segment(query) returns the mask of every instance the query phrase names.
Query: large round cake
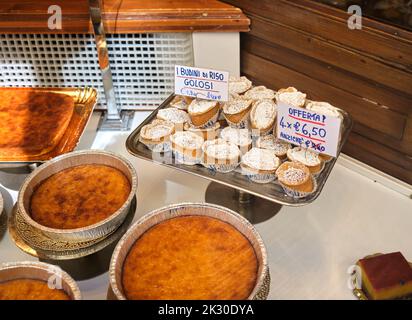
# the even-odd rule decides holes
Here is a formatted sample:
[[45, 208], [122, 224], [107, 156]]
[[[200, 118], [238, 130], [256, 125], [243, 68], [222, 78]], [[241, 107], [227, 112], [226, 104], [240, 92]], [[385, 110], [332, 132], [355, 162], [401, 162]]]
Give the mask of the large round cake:
[[125, 295], [128, 299], [179, 300], [220, 300], [233, 299], [240, 300], [247, 299], [256, 285], [258, 269], [258, 262], [254, 249], [248, 239], [233, 226], [220, 220], [204, 216], [183, 216], [164, 221], [154, 226], [144, 233], [132, 246], [123, 264], [122, 283]]
[[42, 182], [36, 189], [31, 197], [30, 210], [30, 215], [33, 220], [44, 226], [57, 229], [74, 229], [89, 226], [97, 223], [107, 218], [118, 210], [125, 202], [130, 194], [131, 188], [128, 178], [118, 169], [106, 165], [90, 164], [73, 167], [63, 170], [51, 176]]
[[0, 283], [0, 300], [70, 300], [70, 298], [63, 290], [55, 289], [50, 289], [47, 282], [39, 280], [25, 279], [17, 279]]

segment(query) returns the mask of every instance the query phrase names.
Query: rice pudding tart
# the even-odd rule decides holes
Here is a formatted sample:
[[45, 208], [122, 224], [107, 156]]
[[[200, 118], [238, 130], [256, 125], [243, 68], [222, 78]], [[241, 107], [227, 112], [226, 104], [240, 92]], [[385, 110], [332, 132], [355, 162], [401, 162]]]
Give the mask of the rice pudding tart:
[[232, 225], [212, 217], [190, 215], [168, 219], [153, 226], [140, 236], [132, 246], [123, 263], [121, 279], [124, 293], [127, 299], [134, 300], [240, 300], [247, 299], [256, 285], [259, 265], [256, 254], [252, 245], [247, 238]]
[[339, 110], [339, 109], [330, 104], [331, 103], [316, 101], [308, 101], [306, 104], [306, 109], [314, 112], [322, 114], [331, 116], [336, 118], [343, 119], [343, 116]]
[[258, 130], [260, 135], [264, 135], [272, 130], [275, 122], [277, 113], [277, 109], [276, 105], [273, 100], [259, 100], [254, 102], [250, 113], [251, 128]]
[[275, 99], [275, 91], [267, 88], [264, 86], [256, 86], [247, 91], [244, 95], [245, 99], [260, 100], [264, 100], [268, 99], [271, 100]]
[[171, 122], [158, 119], [154, 119], [151, 123], [146, 125], [142, 127], [139, 137], [139, 141], [145, 145], [152, 151], [168, 151], [170, 148], [170, 136], [175, 133], [175, 125]]
[[288, 161], [281, 164], [277, 170], [276, 173], [279, 182], [287, 194], [293, 197], [298, 198], [304, 197], [311, 193], [315, 191], [317, 186], [315, 180], [312, 176], [308, 168], [304, 165], [298, 162], [292, 162]]
[[176, 130], [183, 130], [183, 128], [184, 124], [190, 121], [190, 119], [188, 113], [182, 110], [175, 108], [166, 108], [158, 111], [157, 116], [157, 118], [163, 120], [168, 121], [174, 124]]
[[224, 117], [229, 125], [230, 126], [236, 128], [245, 128], [249, 127], [249, 116], [252, 106], [253, 100], [249, 99], [240, 98], [238, 99], [231, 100], [223, 104], [223, 109], [222, 109]]
[[70, 296], [63, 290], [55, 289], [50, 289], [47, 282], [41, 280], [27, 279], [16, 279], [14, 280], [9, 280], [4, 282], [0, 282], [0, 300], [71, 300]]
[[194, 165], [200, 163], [202, 152], [202, 147], [204, 140], [201, 136], [189, 131], [180, 131], [171, 136], [172, 150], [175, 157], [176, 162], [179, 163], [189, 165]]
[[212, 127], [206, 128], [198, 128], [188, 123], [187, 122], [184, 126], [184, 130], [187, 131], [191, 132], [198, 135], [204, 139], [205, 141], [208, 140], [212, 140], [216, 138], [217, 138], [219, 130], [221, 126], [219, 122], [216, 122]]
[[237, 145], [227, 142], [220, 138], [211, 141], [207, 141], [202, 145], [203, 155], [202, 164], [210, 169], [220, 172], [226, 173], [234, 170], [238, 165], [240, 161], [241, 153]]
[[287, 156], [290, 161], [294, 161], [299, 162], [308, 167], [311, 173], [314, 174], [318, 174], [323, 170], [324, 164], [324, 163], [320, 158], [318, 153], [311, 151], [305, 148], [299, 147], [294, 147], [293, 149], [289, 149], [287, 152]]
[[106, 165], [96, 164], [86, 164], [68, 168], [52, 175], [40, 183], [35, 189], [30, 200], [30, 217], [36, 222], [43, 226], [55, 229], [75, 229], [90, 226], [104, 220], [121, 208], [128, 198], [131, 191], [131, 186], [129, 180], [120, 170]]
[[252, 82], [244, 76], [238, 77], [231, 76], [229, 79], [229, 94], [235, 94], [239, 95], [242, 94], [248, 90], [252, 87]]
[[187, 111], [188, 109], [188, 107], [193, 100], [195, 98], [185, 96], [177, 95], [176, 95], [170, 103], [170, 106], [178, 109]]
[[75, 106], [73, 97], [62, 93], [44, 92], [34, 92], [30, 89], [25, 89], [3, 88], [0, 92], [0, 161], [13, 159], [16, 161], [22, 161], [31, 159], [35, 159], [55, 149], [61, 140], [68, 127], [74, 112]]
[[242, 156], [241, 168], [243, 174], [247, 175], [250, 180], [259, 183], [268, 183], [276, 179], [275, 173], [281, 162], [273, 150], [263, 149], [255, 147]]
[[252, 145], [252, 141], [251, 132], [247, 129], [239, 129], [228, 127], [225, 128], [220, 131], [220, 137], [224, 140], [233, 144], [237, 145], [242, 153], [243, 154], [250, 150], [250, 149]]
[[259, 148], [267, 149], [272, 150], [275, 152], [276, 156], [282, 160], [286, 159], [287, 157], [287, 151], [292, 148], [291, 144], [287, 142], [277, 138], [274, 135], [270, 134], [265, 136], [259, 137], [257, 141], [256, 142], [256, 146]]
[[303, 93], [297, 90], [297, 89], [293, 87], [289, 87], [284, 89], [280, 89], [276, 94], [276, 102], [279, 103], [281, 102], [296, 107], [304, 107], [306, 100], [306, 94]]
[[189, 104], [188, 111], [192, 125], [196, 127], [206, 128], [214, 125], [218, 119], [220, 107], [219, 103], [217, 101], [213, 101], [200, 99], [195, 99]]

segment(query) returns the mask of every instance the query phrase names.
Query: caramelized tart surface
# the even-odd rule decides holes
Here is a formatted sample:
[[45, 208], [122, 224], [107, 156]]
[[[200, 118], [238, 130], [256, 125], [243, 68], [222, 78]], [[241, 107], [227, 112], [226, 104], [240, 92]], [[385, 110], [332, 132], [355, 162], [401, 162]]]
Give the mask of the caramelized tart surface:
[[0, 300], [71, 300], [69, 296], [62, 290], [56, 289], [50, 289], [47, 282], [39, 280], [25, 279], [17, 279], [0, 283]]
[[34, 92], [30, 90], [10, 90], [4, 89], [0, 91], [0, 159], [14, 159], [23, 160], [42, 155], [54, 149], [63, 136], [71, 120], [74, 110], [74, 99], [68, 95], [48, 92]]
[[30, 206], [30, 214], [33, 220], [44, 226], [57, 229], [73, 229], [85, 227], [99, 222], [107, 218], [118, 210], [125, 202], [130, 194], [131, 188], [130, 183], [126, 176], [119, 170], [109, 166], [94, 164], [80, 165], [63, 170], [51, 176], [45, 180], [37, 187], [32, 196]]
[[127, 298], [140, 300], [151, 299], [157, 300], [172, 299], [184, 300], [189, 299], [200, 300], [204, 299], [219, 300], [248, 298], [257, 281], [258, 263], [254, 249], [248, 239], [231, 225], [220, 220], [203, 216], [186, 216], [172, 219], [159, 223], [144, 233], [133, 245], [124, 262], [122, 276], [123, 289]]

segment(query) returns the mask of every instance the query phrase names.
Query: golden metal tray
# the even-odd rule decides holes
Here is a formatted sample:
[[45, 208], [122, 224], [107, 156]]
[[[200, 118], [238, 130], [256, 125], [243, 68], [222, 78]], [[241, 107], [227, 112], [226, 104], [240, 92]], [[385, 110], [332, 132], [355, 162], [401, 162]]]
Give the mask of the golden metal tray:
[[[73, 151], [77, 145], [90, 118], [93, 110], [97, 102], [97, 90], [93, 88], [86, 87], [82, 88], [30, 88], [33, 92], [56, 93], [65, 94], [74, 98], [74, 112], [67, 128], [61, 139], [54, 149], [37, 157], [30, 158], [22, 160], [14, 158], [6, 159], [2, 159], [0, 162], [0, 167], [5, 167], [22, 164], [26, 164], [43, 162], [65, 153]], [[28, 88], [12, 88], [17, 92], [23, 89], [27, 91]]]
[[[206, 168], [200, 165], [193, 165], [193, 166], [170, 163], [166, 161], [159, 161], [153, 158], [152, 151], [139, 141], [140, 132], [143, 126], [147, 125], [155, 119], [158, 111], [161, 109], [168, 107], [175, 95], [171, 95], [148, 117], [130, 134], [126, 142], [127, 150], [133, 155], [142, 159], [153, 162], [181, 171], [195, 175], [234, 189], [243, 192], [283, 205], [294, 206], [302, 206], [313, 202], [320, 194], [337, 159], [335, 158], [325, 164], [325, 168], [316, 179], [318, 184], [317, 190], [312, 194], [304, 198], [297, 199], [287, 195], [278, 183], [257, 184], [249, 181], [247, 177], [236, 171], [225, 173], [213, 172]], [[338, 150], [338, 156], [349, 135], [352, 125], [352, 119], [344, 110], [338, 109], [343, 116], [341, 141]], [[222, 192], [216, 196], [222, 198]]]

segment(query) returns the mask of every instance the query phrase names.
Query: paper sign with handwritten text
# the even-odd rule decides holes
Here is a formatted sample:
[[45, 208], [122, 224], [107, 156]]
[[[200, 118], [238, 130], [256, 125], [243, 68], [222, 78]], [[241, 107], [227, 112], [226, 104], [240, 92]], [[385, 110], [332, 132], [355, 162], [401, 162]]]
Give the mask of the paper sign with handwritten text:
[[278, 103], [277, 128], [277, 137], [290, 143], [304, 147], [319, 153], [327, 154], [336, 158], [340, 137], [341, 119], [331, 116], [318, 113], [302, 108], [295, 107], [282, 103]]
[[223, 101], [228, 101], [228, 90], [229, 74], [228, 72], [206, 69], [175, 65], [175, 94], [210, 100]]

